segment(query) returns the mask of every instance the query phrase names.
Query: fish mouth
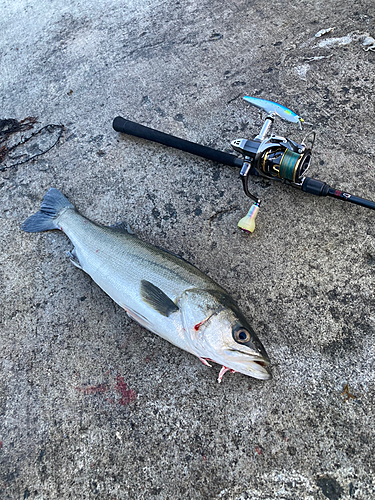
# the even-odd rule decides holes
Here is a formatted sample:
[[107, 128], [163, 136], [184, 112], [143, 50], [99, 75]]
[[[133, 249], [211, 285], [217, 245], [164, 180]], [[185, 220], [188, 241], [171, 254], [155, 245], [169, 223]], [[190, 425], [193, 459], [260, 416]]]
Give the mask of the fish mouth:
[[268, 380], [272, 378], [272, 375], [270, 371], [269, 366], [270, 363], [266, 361], [262, 358], [263, 359], [254, 359], [250, 361], [249, 367], [251, 372], [251, 376], [262, 380]]
[[262, 356], [257, 354], [253, 352], [247, 352], [240, 350], [234, 349], [230, 349], [229, 352], [231, 356], [235, 355], [239, 355], [246, 356], [246, 359], [242, 359], [241, 361], [233, 359], [234, 363], [237, 367], [235, 370], [242, 373], [255, 378], [263, 380], [268, 380], [272, 378], [269, 366], [270, 366], [270, 361]]

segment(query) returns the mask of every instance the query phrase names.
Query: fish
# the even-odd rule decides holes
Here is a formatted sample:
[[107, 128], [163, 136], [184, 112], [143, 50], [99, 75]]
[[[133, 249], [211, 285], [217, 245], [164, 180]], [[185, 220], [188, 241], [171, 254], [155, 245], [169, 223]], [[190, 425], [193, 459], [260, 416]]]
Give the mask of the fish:
[[142, 326], [178, 347], [198, 357], [205, 365], [210, 366], [210, 361], [222, 365], [218, 379], [219, 383], [226, 372], [238, 372], [257, 379], [266, 380], [271, 378], [270, 360], [261, 342], [234, 300], [223, 288], [194, 266], [179, 256], [143, 241], [134, 234], [126, 222], [111, 226], [104, 226], [91, 221], [79, 213], [71, 202], [56, 188], [50, 188], [43, 198], [39, 211], [29, 217], [21, 226], [22, 230], [31, 233], [59, 229], [69, 238], [74, 247], [69, 254], [71, 262], [86, 273], [134, 320]]
[[263, 99], [258, 98], [249, 96], [244, 96], [243, 99], [253, 105], [269, 113], [275, 112], [279, 116], [284, 119], [290, 122], [299, 124], [302, 129], [301, 123], [303, 123], [304, 119], [291, 110], [277, 103]]

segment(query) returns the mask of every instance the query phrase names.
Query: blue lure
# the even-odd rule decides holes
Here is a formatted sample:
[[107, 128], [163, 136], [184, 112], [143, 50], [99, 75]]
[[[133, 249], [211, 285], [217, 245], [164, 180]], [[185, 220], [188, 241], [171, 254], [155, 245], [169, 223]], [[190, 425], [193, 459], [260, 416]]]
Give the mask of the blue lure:
[[301, 125], [304, 121], [303, 118], [298, 115], [291, 110], [277, 103], [263, 99], [258, 98], [249, 96], [244, 96], [244, 100], [257, 107], [269, 113], [275, 113], [281, 118], [293, 123], [298, 123], [302, 129]]

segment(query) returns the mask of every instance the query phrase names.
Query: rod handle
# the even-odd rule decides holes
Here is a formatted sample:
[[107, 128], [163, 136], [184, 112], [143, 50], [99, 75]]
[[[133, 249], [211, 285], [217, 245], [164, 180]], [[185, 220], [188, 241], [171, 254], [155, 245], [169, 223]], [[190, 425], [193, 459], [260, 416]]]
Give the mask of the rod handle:
[[243, 160], [234, 155], [220, 151], [185, 140], [156, 130], [131, 121], [118, 116], [113, 121], [113, 127], [116, 131], [144, 139], [159, 143], [166, 146], [171, 147], [220, 163], [241, 168], [243, 163]]

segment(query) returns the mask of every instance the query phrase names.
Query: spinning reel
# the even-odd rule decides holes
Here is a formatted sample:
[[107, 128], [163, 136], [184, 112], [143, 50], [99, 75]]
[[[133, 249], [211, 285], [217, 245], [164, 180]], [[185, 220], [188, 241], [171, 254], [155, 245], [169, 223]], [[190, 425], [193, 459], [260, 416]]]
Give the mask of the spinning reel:
[[249, 192], [248, 181], [250, 174], [257, 175], [290, 184], [301, 189], [304, 179], [304, 175], [310, 165], [312, 148], [315, 140], [315, 132], [310, 133], [300, 144], [290, 139], [274, 135], [267, 137], [277, 115], [289, 121], [302, 123], [303, 119], [290, 110], [272, 102], [246, 96], [245, 99], [252, 104], [262, 109], [270, 111], [259, 134], [253, 140], [238, 139], [231, 142], [232, 149], [243, 155], [244, 161], [240, 174], [245, 194], [255, 201], [249, 212], [238, 224], [241, 229], [253, 233], [255, 226], [255, 218], [259, 209], [260, 201], [257, 197]]
[[113, 122], [113, 128], [117, 131], [163, 144], [172, 147], [221, 163], [240, 168], [240, 176], [246, 196], [252, 199], [253, 203], [247, 215], [238, 222], [238, 227], [247, 232], [253, 232], [255, 228], [255, 219], [259, 210], [260, 199], [249, 191], [248, 183], [250, 175], [260, 176], [269, 179], [276, 180], [300, 189], [305, 192], [319, 196], [330, 196], [375, 210], [375, 202], [370, 201], [330, 187], [322, 181], [305, 176], [310, 164], [312, 150], [315, 140], [315, 132], [309, 133], [300, 144], [288, 138], [281, 137], [273, 134], [269, 135], [273, 122], [279, 117], [290, 122], [299, 124], [301, 129], [304, 121], [299, 115], [279, 104], [255, 97], [245, 96], [244, 100], [268, 113], [264, 123], [258, 135], [251, 139], [238, 139], [231, 142], [232, 148], [243, 156], [242, 158], [166, 134], [119, 117], [115, 118]]

